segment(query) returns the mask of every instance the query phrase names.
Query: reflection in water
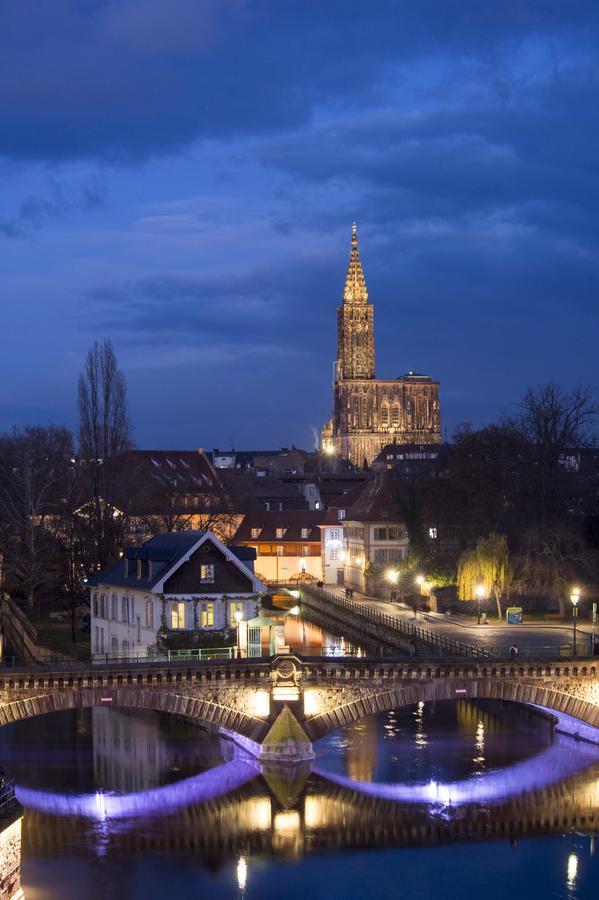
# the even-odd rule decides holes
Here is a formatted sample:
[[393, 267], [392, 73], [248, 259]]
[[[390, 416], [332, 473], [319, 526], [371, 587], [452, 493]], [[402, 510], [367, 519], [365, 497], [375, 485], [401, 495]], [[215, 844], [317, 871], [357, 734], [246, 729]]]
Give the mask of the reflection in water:
[[567, 865], [567, 877], [566, 875], [567, 887], [571, 890], [574, 888], [578, 872], [578, 857], [573, 850], [568, 856]]
[[[442, 703], [428, 704], [364, 720], [323, 741], [318, 760], [320, 772], [251, 769], [245, 782], [221, 784], [219, 797], [215, 790], [223, 770], [233, 772], [240, 762], [228, 742], [177, 720], [152, 714], [127, 714], [103, 709], [98, 719], [88, 711], [63, 713], [23, 722], [0, 731], [0, 748], [6, 768], [13, 770], [24, 790], [42, 789], [64, 797], [68, 767], [78, 773], [71, 792], [102, 797], [104, 817], [53, 814], [40, 808], [26, 808], [23, 823], [23, 884], [35, 899], [118, 896], [138, 897], [195, 896], [205, 892], [218, 900], [240, 895], [248, 899], [281, 896], [281, 877], [285, 877], [286, 893], [293, 898], [307, 895], [356, 897], [385, 892], [383, 855], [364, 856], [356, 870], [350, 864], [365, 849], [429, 847], [431, 874], [443, 844], [455, 844], [451, 858], [462, 859], [462, 896], [468, 896], [469, 866], [485, 844], [467, 844], [468, 857], [460, 856], [459, 843], [501, 840], [513, 845], [512, 861], [526, 853], [521, 838], [545, 835], [529, 864], [542, 871], [559, 864], [554, 876], [568, 896], [580, 900], [585, 885], [599, 886], [598, 865], [590, 866], [588, 839], [579, 836], [566, 846], [561, 835], [596, 831], [599, 827], [599, 756], [594, 748], [544, 729], [533, 729], [523, 713], [493, 705], [461, 702], [451, 709]], [[395, 776], [405, 776], [405, 785], [415, 791], [428, 784], [435, 774], [480, 785], [497, 783], [498, 777], [511, 786], [491, 803], [472, 802], [471, 795], [441, 810], [436, 804], [396, 802], [374, 793]], [[185, 798], [177, 807], [137, 809], [137, 814], [114, 819], [113, 811], [136, 795], [159, 795], [159, 789], [178, 792]], [[316, 893], [311, 858], [323, 859], [337, 890]], [[441, 896], [439, 884], [420, 871], [418, 893], [422, 900]], [[196, 780], [212, 787], [210, 797], [194, 795], [187, 787]], [[281, 860], [299, 860], [290, 879], [280, 871]], [[410, 877], [411, 866], [394, 857], [393, 868]], [[546, 887], [531, 885], [527, 898], [547, 896]], [[520, 766], [528, 766], [529, 776], [509, 775]], [[353, 874], [351, 882], [342, 887], [344, 867]], [[495, 845], [487, 850], [495, 859], [500, 852]], [[51, 752], [45, 764], [44, 743]], [[125, 736], [130, 750], [123, 753]], [[336, 869], [339, 850], [343, 860]]]

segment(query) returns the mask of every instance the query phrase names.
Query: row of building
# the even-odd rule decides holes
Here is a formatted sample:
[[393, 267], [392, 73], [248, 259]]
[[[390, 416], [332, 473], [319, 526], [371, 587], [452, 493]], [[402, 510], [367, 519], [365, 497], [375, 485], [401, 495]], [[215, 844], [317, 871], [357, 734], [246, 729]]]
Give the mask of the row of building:
[[[258, 616], [261, 597], [280, 583], [291, 584], [309, 579], [331, 585], [342, 585], [373, 594], [383, 571], [406, 556], [409, 536], [399, 518], [387, 466], [364, 472], [288, 473], [288, 479], [268, 472], [260, 476], [247, 461], [242, 470], [216, 466], [217, 454], [134, 451], [137, 461], [147, 465], [147, 478], [156, 479], [171, 498], [171, 509], [181, 517], [170, 530], [161, 530], [159, 510], [132, 518], [139, 530], [118, 559], [90, 579], [92, 651], [96, 657], [145, 655], [157, 648], [159, 632], [166, 636], [183, 631], [223, 632], [241, 627], [247, 645], [249, 624], [259, 629]], [[411, 452], [419, 457], [424, 449], [413, 447]]]

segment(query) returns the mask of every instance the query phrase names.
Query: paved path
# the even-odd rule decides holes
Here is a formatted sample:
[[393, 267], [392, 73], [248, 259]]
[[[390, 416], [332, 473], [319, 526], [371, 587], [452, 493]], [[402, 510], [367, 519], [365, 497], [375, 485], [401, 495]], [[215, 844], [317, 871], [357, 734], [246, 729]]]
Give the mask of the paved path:
[[[521, 650], [527, 648], [558, 652], [561, 647], [565, 656], [572, 647], [573, 630], [571, 626], [561, 623], [528, 623], [520, 625], [509, 625], [495, 621], [488, 624], [477, 625], [475, 619], [465, 616], [456, 616], [448, 617], [442, 614], [420, 613], [415, 617], [412, 609], [400, 604], [368, 597], [354, 590], [353, 600], [371, 608], [416, 623], [433, 631], [437, 631], [448, 637], [465, 643], [487, 647], [508, 647], [515, 644]], [[578, 654], [582, 656], [590, 653], [591, 626], [588, 622], [577, 627], [578, 636], [577, 645]], [[345, 596], [344, 588], [326, 585], [324, 589], [341, 597]]]

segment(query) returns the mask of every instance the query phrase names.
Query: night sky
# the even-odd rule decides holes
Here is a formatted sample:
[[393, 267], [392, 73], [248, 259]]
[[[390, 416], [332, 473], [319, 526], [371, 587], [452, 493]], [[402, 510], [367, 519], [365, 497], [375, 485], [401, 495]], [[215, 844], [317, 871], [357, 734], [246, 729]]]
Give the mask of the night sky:
[[349, 0], [6, 0], [0, 3], [0, 290], [1, 294], [0, 427], [51, 422], [75, 425], [76, 379], [93, 338], [111, 337], [126, 377], [136, 442], [143, 447], [313, 446], [313, 433], [330, 414], [332, 365], [336, 348], [336, 307], [340, 302], [354, 218], [358, 223], [361, 256], [375, 315], [377, 375], [390, 378], [413, 369], [441, 380], [442, 424], [449, 436], [458, 422], [484, 423], [511, 409], [528, 385], [553, 380], [566, 386], [596, 382], [599, 269], [599, 3], [573, 0], [419, 0], [415, 2], [353, 2]]

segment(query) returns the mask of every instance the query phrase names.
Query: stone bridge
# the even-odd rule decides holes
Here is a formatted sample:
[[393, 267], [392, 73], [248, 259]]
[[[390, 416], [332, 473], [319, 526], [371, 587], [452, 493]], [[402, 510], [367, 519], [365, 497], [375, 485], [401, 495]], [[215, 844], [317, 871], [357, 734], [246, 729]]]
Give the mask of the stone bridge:
[[427, 663], [403, 660], [382, 662], [365, 658], [305, 659], [297, 656], [281, 655], [269, 659], [168, 663], [38, 669], [28, 671], [0, 670], [0, 726], [34, 716], [72, 708], [107, 706], [148, 709], [178, 715], [201, 724], [217, 728], [264, 762], [293, 763], [313, 759], [312, 741], [366, 716], [421, 701], [490, 698], [536, 706], [558, 717], [563, 728], [595, 741], [594, 728], [599, 728], [599, 665], [597, 660], [504, 662], [464, 659]]

